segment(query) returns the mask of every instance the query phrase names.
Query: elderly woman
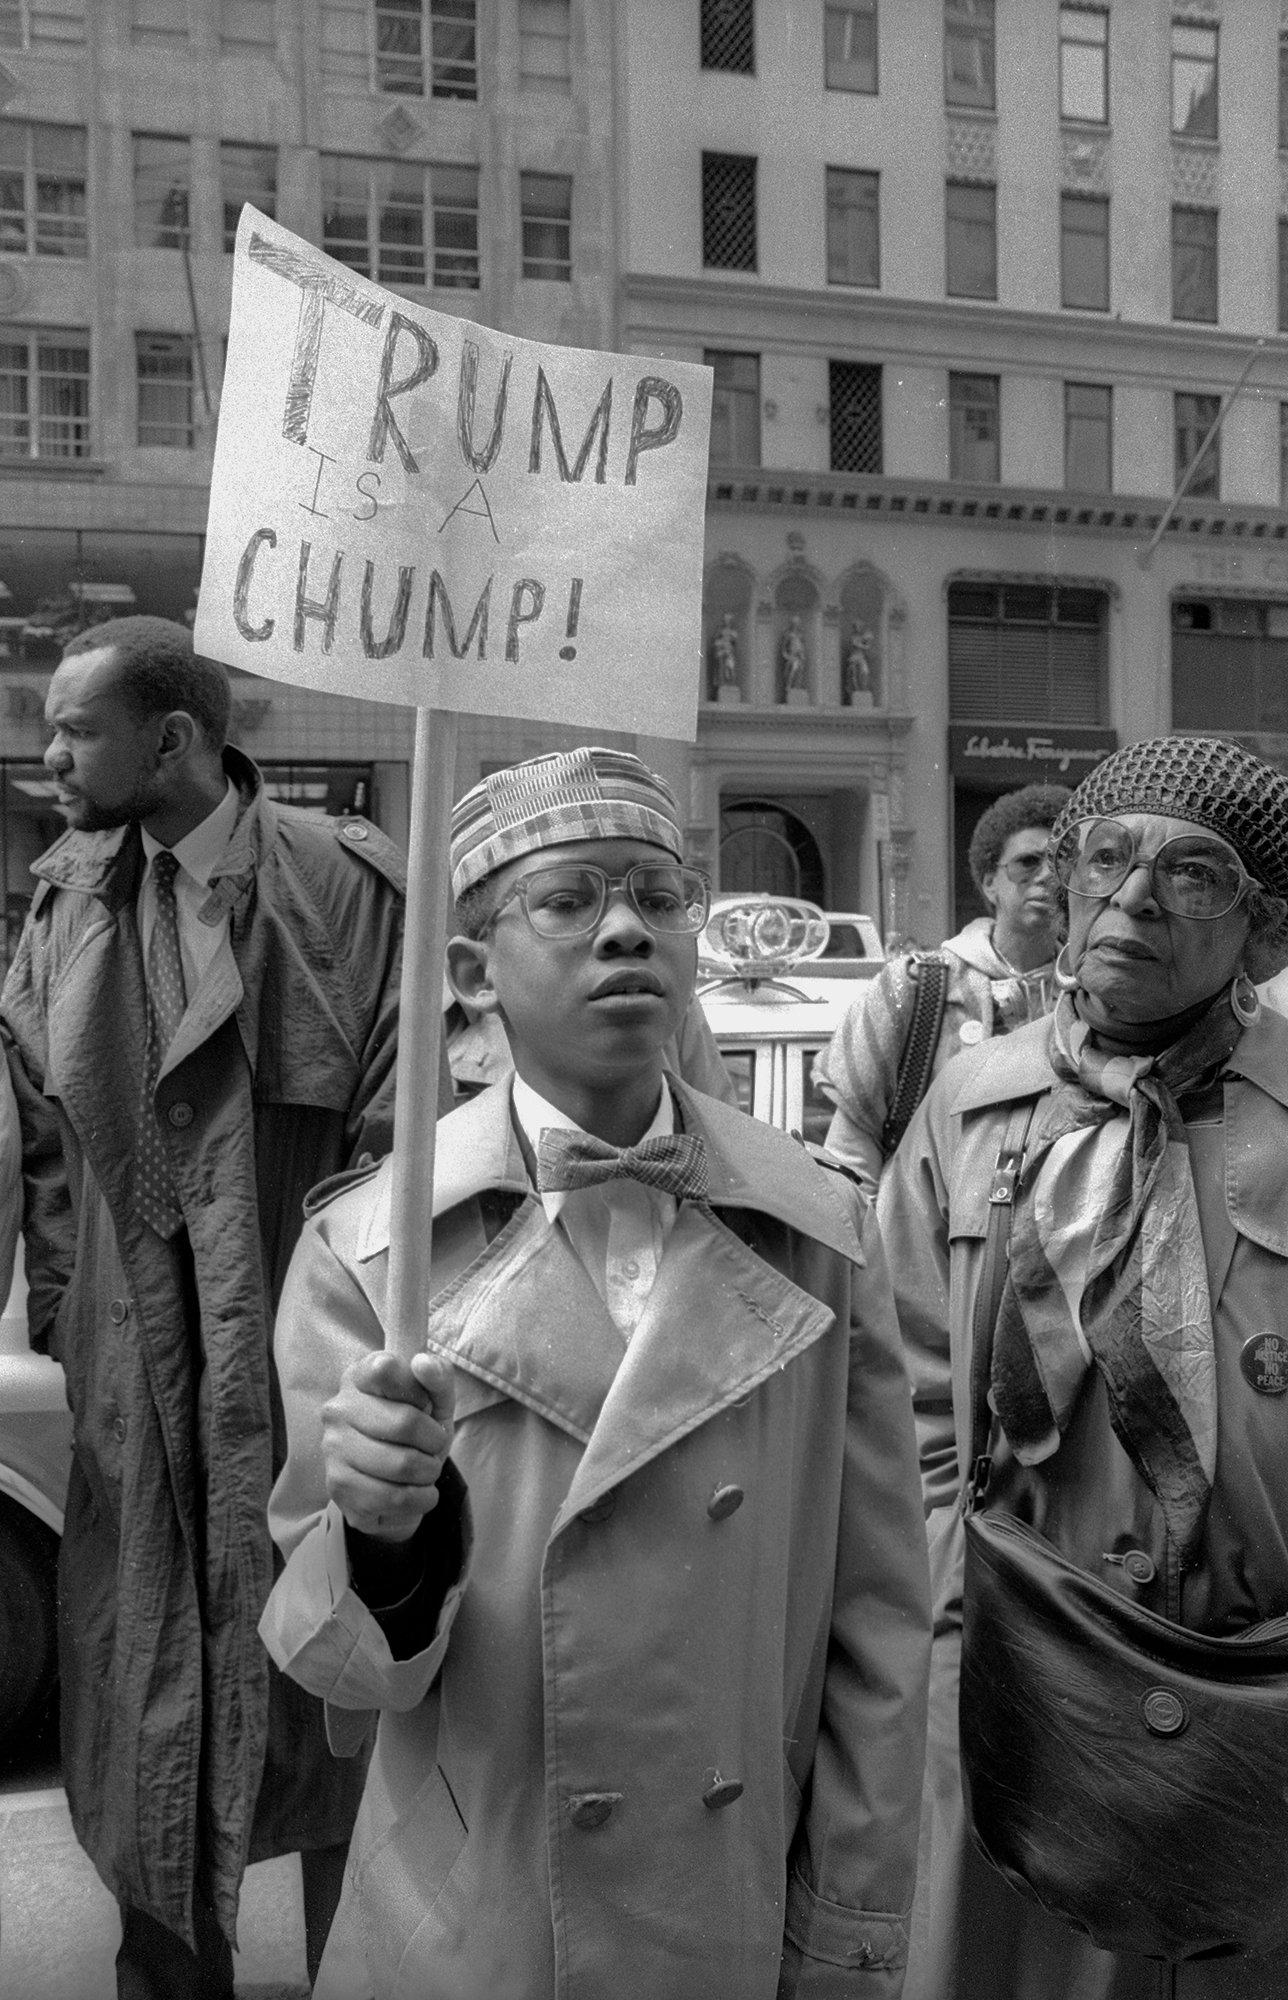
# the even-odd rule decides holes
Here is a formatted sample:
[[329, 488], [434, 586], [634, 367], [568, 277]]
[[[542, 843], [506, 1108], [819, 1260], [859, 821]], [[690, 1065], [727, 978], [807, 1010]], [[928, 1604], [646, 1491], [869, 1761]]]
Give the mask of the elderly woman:
[[1236, 746], [1212, 739], [1160, 738], [1118, 751], [1079, 786], [1051, 833], [1067, 924], [1055, 1014], [963, 1055], [933, 1086], [882, 1183], [879, 1210], [912, 1375], [936, 1596], [936, 1666], [917, 1911], [906, 2000], [1270, 2000], [1288, 1994], [1288, 1960], [1243, 1956], [1172, 1964], [1128, 1950], [1105, 1951], [1022, 1895], [975, 1853], [966, 1833], [958, 1757], [957, 1697], [962, 1625], [962, 1482], [972, 1451], [971, 1349], [995, 1165], [1018, 1108], [1033, 1107], [1013, 1213], [1009, 1267], [998, 1261], [989, 1407], [994, 1418], [988, 1505], [1028, 1523], [1082, 1572], [1173, 1623], [1222, 1637], [1288, 1611], [1288, 1193], [1288, 1020], [1259, 1004], [1255, 988], [1288, 958], [1288, 779]]

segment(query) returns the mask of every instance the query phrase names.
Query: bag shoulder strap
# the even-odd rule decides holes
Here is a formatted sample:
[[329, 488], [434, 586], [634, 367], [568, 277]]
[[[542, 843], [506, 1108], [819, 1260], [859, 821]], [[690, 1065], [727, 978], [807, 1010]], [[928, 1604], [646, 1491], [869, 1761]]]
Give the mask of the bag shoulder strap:
[[946, 1008], [949, 969], [943, 953], [933, 952], [913, 955], [908, 970], [914, 989], [913, 1008], [900, 1059], [893, 1099], [882, 1132], [881, 1147], [887, 1159], [897, 1147], [907, 1126], [929, 1088]]
[[980, 1280], [976, 1293], [972, 1318], [971, 1398], [972, 1424], [970, 1472], [963, 1493], [963, 1512], [970, 1514], [983, 1496], [991, 1477], [992, 1459], [990, 1448], [993, 1417], [988, 1402], [995, 1331], [1007, 1270], [1015, 1194], [1021, 1176], [1029, 1132], [1036, 1109], [1036, 1099], [1017, 1104], [1011, 1111], [993, 1171], [989, 1194], [989, 1214]]

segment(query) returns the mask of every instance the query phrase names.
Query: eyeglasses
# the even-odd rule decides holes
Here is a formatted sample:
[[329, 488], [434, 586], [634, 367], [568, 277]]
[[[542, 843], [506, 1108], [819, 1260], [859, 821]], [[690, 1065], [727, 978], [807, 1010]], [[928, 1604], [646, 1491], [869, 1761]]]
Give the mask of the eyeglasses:
[[530, 928], [540, 937], [571, 938], [592, 933], [600, 923], [611, 892], [621, 890], [636, 914], [651, 931], [663, 934], [698, 934], [707, 925], [711, 892], [706, 877], [697, 870], [677, 865], [640, 863], [614, 878], [593, 864], [553, 866], [536, 870], [518, 879], [499, 901], [492, 915], [492, 924], [511, 900], [519, 901]]
[[999, 864], [999, 871], [1005, 874], [1016, 886], [1033, 882], [1051, 866], [1048, 850], [1044, 849], [1040, 853], [1018, 856]]
[[1113, 818], [1078, 821], [1064, 836], [1054, 857], [1057, 876], [1071, 894], [1090, 899], [1108, 899], [1137, 867], [1148, 868], [1153, 897], [1164, 911], [1199, 920], [1214, 920], [1230, 913], [1253, 882], [1235, 851], [1217, 836], [1201, 833], [1175, 836], [1164, 842], [1149, 861], [1139, 855], [1136, 839], [1129, 828]]

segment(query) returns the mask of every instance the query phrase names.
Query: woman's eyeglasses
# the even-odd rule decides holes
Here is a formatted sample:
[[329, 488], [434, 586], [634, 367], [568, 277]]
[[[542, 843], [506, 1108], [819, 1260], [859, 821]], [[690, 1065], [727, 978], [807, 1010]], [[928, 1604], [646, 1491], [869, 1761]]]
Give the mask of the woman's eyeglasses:
[[1110, 818], [1079, 821], [1063, 836], [1055, 855], [1056, 876], [1072, 895], [1100, 900], [1112, 896], [1137, 866], [1149, 869], [1152, 896], [1163, 910], [1192, 919], [1215, 920], [1231, 912], [1252, 882], [1236, 852], [1217, 836], [1201, 832], [1176, 836], [1164, 842], [1149, 861], [1139, 855], [1135, 836], [1125, 824]]
[[710, 888], [705, 876], [696, 870], [678, 865], [641, 863], [614, 878], [594, 864], [567, 864], [538, 869], [518, 879], [498, 902], [489, 923], [489, 928], [510, 901], [517, 899], [532, 930], [541, 937], [570, 938], [592, 933], [601, 921], [611, 891], [620, 890], [643, 923], [654, 932], [666, 934], [696, 934], [704, 930], [710, 911]]

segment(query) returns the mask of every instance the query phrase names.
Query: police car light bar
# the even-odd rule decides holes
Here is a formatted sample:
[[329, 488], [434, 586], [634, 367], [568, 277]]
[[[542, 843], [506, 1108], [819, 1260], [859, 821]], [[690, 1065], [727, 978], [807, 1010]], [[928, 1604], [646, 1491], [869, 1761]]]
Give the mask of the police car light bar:
[[727, 976], [751, 983], [771, 980], [801, 964], [820, 957], [828, 945], [829, 925], [821, 910], [809, 902], [760, 894], [718, 898], [699, 943], [701, 961]]

